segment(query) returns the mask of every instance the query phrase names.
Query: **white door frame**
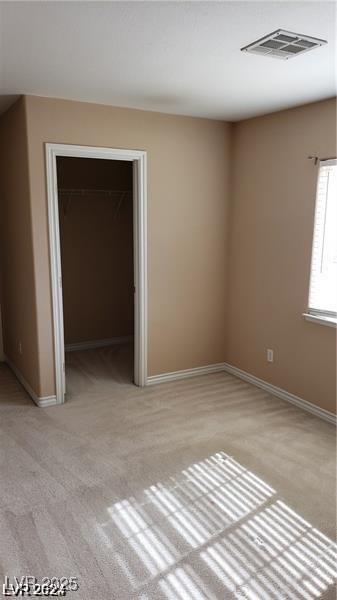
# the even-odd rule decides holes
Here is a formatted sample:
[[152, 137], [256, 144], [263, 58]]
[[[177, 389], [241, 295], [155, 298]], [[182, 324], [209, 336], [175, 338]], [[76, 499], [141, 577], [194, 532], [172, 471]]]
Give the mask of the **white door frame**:
[[46, 143], [46, 163], [49, 236], [54, 338], [55, 373], [56, 381], [56, 395], [57, 403], [63, 403], [65, 399], [65, 357], [62, 286], [58, 201], [57, 168], [56, 161], [57, 157], [72, 157], [129, 161], [133, 162], [133, 221], [134, 243], [134, 284], [135, 288], [134, 301], [134, 383], [142, 388], [147, 382], [147, 211], [147, 156], [145, 151]]

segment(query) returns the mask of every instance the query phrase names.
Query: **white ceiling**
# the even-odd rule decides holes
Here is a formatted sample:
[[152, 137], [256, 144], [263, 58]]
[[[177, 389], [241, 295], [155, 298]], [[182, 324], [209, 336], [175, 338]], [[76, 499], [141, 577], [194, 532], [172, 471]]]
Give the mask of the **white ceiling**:
[[[65, 98], [179, 114], [223, 119], [233, 121], [286, 108], [336, 95], [335, 59], [336, 45], [336, 3], [321, 1], [288, 1], [270, 2], [266, 0], [261, 2], [241, 1], [115, 2], [28, 1], [0, 3], [1, 51], [0, 109], [4, 110], [19, 93]], [[240, 48], [279, 28], [329, 40], [327, 45], [286, 61], [241, 53]]]

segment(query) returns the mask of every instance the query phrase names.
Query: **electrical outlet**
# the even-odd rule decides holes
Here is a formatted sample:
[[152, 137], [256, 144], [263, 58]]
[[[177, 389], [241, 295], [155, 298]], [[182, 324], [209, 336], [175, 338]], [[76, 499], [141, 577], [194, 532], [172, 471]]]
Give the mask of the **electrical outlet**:
[[18, 343], [18, 350], [20, 355], [22, 355], [22, 343], [20, 340]]
[[274, 353], [273, 349], [267, 349], [267, 362], [272, 362], [270, 363], [274, 362]]

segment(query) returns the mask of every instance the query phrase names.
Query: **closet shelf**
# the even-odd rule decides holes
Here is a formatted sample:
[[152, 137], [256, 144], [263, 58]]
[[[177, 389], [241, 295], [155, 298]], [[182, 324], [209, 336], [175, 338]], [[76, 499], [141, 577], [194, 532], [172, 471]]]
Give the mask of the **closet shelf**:
[[128, 194], [132, 194], [132, 190], [111, 190], [99, 189], [85, 188], [81, 189], [75, 188], [59, 188], [58, 191], [59, 194], [64, 194], [73, 196], [74, 195], [100, 194], [105, 195], [117, 195], [119, 196], [123, 194], [127, 195]]

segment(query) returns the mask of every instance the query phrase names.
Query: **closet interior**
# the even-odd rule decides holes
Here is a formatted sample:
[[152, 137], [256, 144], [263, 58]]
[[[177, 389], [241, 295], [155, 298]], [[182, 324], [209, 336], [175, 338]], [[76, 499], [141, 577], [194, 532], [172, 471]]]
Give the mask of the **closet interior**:
[[134, 292], [133, 239], [133, 183], [132, 162], [100, 159], [64, 157], [57, 157], [57, 168], [60, 240], [62, 275], [66, 385], [66, 400], [75, 399], [77, 394], [87, 393], [89, 401], [100, 395], [105, 388], [126, 383], [132, 383], [133, 377]]

